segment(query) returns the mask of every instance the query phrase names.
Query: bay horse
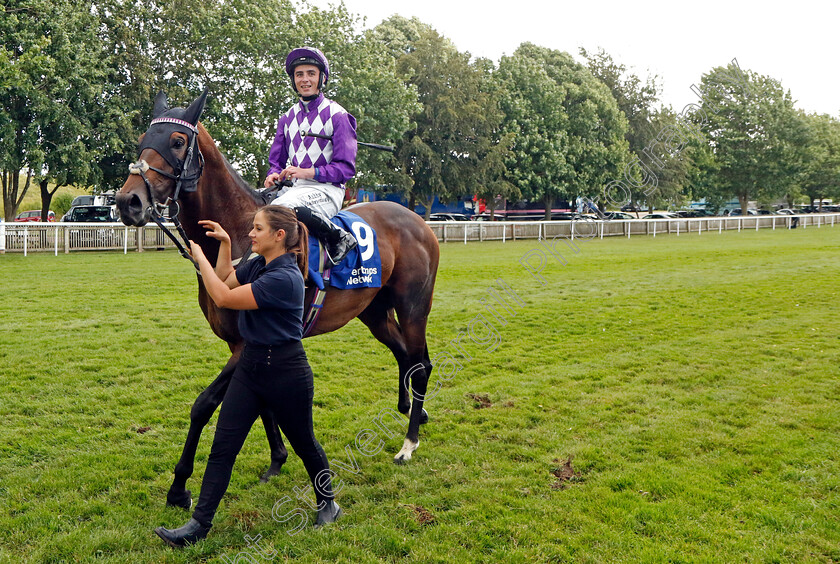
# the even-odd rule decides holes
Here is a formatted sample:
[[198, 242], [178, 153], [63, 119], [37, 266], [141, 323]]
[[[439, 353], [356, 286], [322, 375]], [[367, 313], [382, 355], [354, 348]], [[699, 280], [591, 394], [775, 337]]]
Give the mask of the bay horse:
[[[315, 326], [307, 337], [333, 332], [357, 316], [377, 339], [391, 350], [399, 366], [398, 411], [409, 416], [405, 442], [393, 460], [397, 463], [408, 462], [419, 443], [419, 427], [428, 417], [422, 405], [432, 367], [426, 341], [426, 328], [439, 260], [438, 239], [418, 214], [393, 202], [375, 202], [353, 205], [351, 211], [364, 219], [376, 231], [381, 259], [381, 288], [345, 289], [328, 288]], [[254, 214], [264, 202], [230, 165], [199, 120], [206, 101], [206, 91], [187, 108], [170, 108], [163, 91], [156, 97], [151, 125], [140, 139], [139, 159], [115, 199], [124, 225], [142, 226], [151, 220], [159, 221], [158, 209], [171, 204], [183, 235], [200, 244], [212, 265], [216, 262], [219, 242], [206, 236], [198, 221], [207, 219], [219, 222], [230, 235], [234, 259], [250, 252], [249, 232]], [[198, 396], [191, 409], [188, 435], [167, 496], [167, 504], [189, 509], [192, 493], [186, 489], [186, 481], [191, 475], [200, 434], [223, 399], [245, 344], [237, 329], [238, 312], [217, 307], [205, 290], [202, 280], [198, 275], [198, 302], [214, 333], [228, 344], [232, 355], [214, 381]], [[261, 414], [271, 450], [271, 464], [262, 481], [278, 473], [288, 454], [278, 427], [269, 411]], [[311, 303], [314, 288], [306, 288], [306, 305]]]

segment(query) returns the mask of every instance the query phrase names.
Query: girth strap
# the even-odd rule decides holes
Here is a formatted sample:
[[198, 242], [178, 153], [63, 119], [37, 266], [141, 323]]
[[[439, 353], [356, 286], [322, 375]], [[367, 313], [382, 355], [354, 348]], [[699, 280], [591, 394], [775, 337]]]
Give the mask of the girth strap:
[[323, 303], [326, 296], [326, 290], [329, 286], [331, 268], [325, 268], [327, 263], [327, 257], [323, 244], [319, 242], [319, 265], [318, 272], [322, 276], [324, 287], [323, 291], [315, 285], [315, 291], [311, 305], [305, 315], [303, 326], [303, 337], [306, 337], [311, 332], [315, 325], [322, 309]]

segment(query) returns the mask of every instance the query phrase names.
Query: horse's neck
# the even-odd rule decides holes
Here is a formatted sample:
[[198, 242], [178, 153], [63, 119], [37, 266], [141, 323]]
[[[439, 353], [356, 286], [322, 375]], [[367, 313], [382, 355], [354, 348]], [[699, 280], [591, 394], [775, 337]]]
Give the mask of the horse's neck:
[[230, 236], [232, 244], [232, 258], [240, 258], [250, 245], [248, 234], [251, 228], [252, 216], [257, 207], [256, 202], [246, 189], [238, 184], [227, 169], [223, 158], [213, 143], [208, 151], [203, 151], [205, 159], [205, 167], [195, 193], [184, 194], [181, 215], [181, 220], [188, 237], [201, 245], [213, 265], [217, 257], [218, 243], [205, 235], [206, 230], [197, 223], [201, 220], [210, 220], [218, 222]]

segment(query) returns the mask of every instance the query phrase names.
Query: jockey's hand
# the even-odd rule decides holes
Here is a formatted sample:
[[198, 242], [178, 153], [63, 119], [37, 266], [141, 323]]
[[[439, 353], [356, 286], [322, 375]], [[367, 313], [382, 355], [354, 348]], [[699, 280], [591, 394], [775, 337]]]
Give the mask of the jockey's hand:
[[313, 179], [315, 176], [315, 168], [305, 168], [290, 166], [280, 172], [281, 180], [294, 179]]
[[270, 173], [266, 178], [264, 183], [264, 187], [268, 189], [272, 188], [273, 186], [281, 180], [281, 173]]
[[219, 240], [221, 242], [225, 242], [230, 243], [230, 235], [223, 229], [219, 223], [209, 220], [202, 220], [197, 223], [207, 230], [206, 235], [211, 238]]

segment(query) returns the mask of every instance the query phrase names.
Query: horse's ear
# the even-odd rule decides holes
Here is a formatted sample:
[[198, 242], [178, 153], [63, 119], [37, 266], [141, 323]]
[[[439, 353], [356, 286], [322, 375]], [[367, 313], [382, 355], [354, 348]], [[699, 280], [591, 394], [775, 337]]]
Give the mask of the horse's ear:
[[164, 112], [170, 109], [168, 104], [168, 100], [166, 94], [161, 90], [154, 99], [153, 118], [160, 117]]
[[199, 119], [204, 109], [208, 93], [208, 89], [205, 89], [203, 93], [189, 106], [185, 112], [183, 119], [193, 125], [197, 125]]

